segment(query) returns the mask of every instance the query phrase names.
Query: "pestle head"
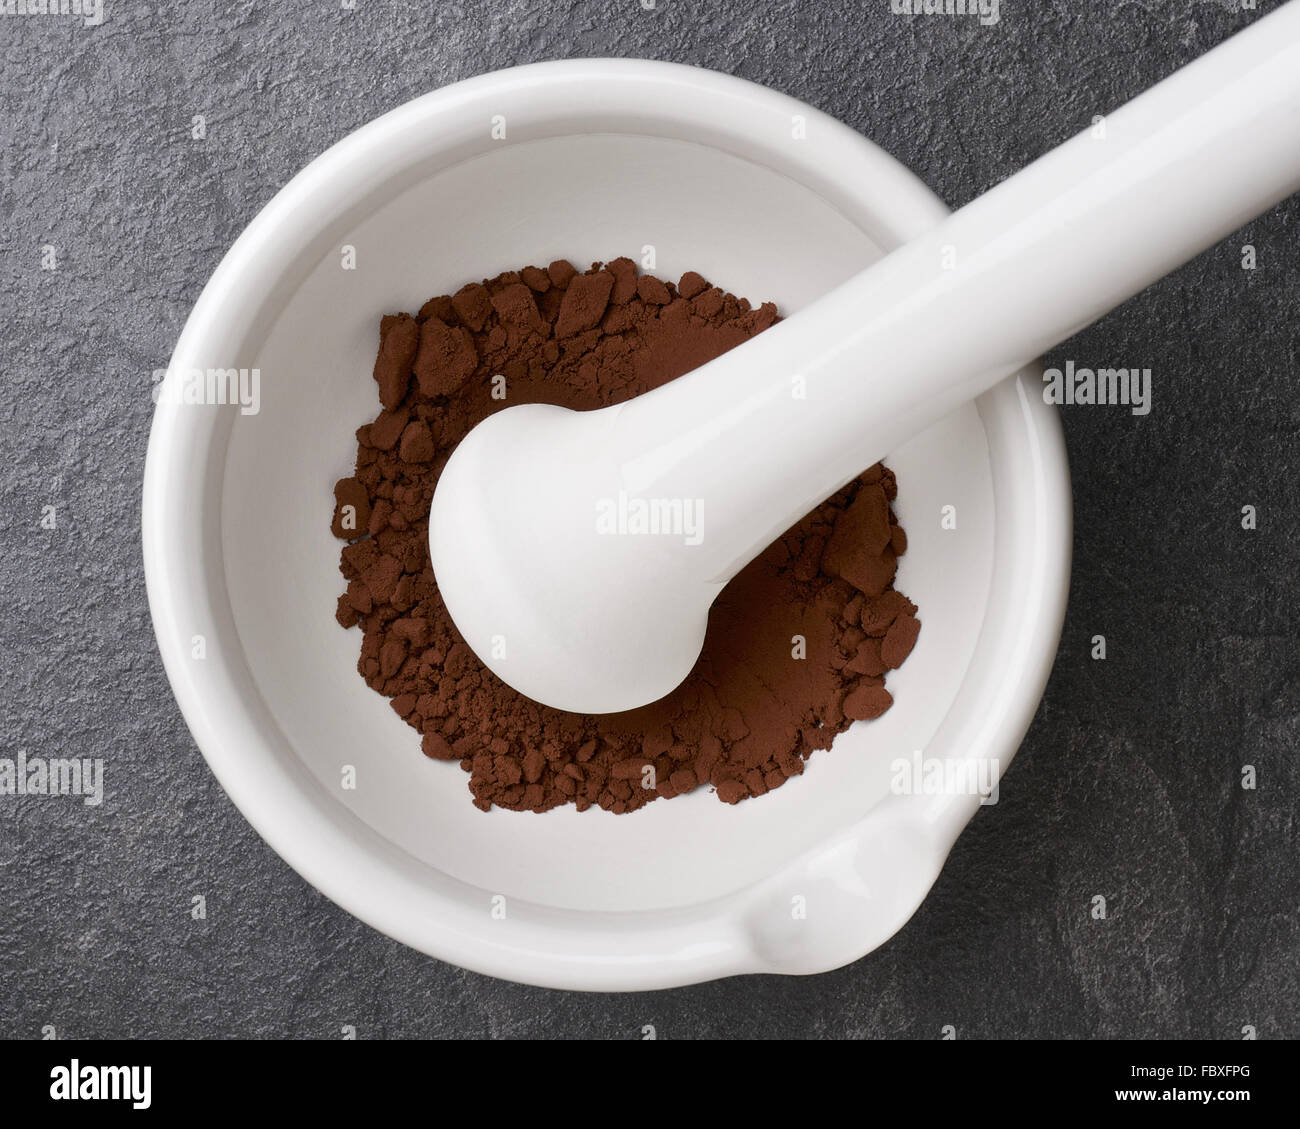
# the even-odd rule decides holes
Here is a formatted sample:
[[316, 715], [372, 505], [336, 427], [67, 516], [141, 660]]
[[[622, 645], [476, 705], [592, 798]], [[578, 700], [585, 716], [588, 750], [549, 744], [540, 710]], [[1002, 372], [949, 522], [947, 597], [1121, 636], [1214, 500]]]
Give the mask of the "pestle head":
[[429, 536], [432, 563], [442, 599], [466, 642], [489, 669], [513, 688], [545, 705], [581, 713], [612, 713], [645, 705], [669, 693], [688, 676], [703, 646], [709, 606], [723, 585], [705, 579], [707, 566], [686, 520], [680, 535], [638, 535], [643, 521], [623, 485], [623, 468], [608, 425], [617, 408], [584, 413], [547, 405], [521, 405], [496, 413], [475, 427], [451, 455], [438, 483], [430, 513]]

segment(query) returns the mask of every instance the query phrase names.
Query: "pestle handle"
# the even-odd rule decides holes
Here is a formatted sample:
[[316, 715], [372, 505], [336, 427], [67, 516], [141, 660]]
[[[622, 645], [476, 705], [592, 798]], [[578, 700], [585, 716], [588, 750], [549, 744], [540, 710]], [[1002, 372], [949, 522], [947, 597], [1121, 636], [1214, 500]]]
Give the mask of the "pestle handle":
[[1300, 188], [1300, 0], [1263, 19], [951, 216], [948, 220], [751, 341], [621, 409], [610, 442], [622, 446], [629, 493], [707, 499], [708, 536], [701, 548], [709, 575], [724, 582], [802, 515], [888, 452]]

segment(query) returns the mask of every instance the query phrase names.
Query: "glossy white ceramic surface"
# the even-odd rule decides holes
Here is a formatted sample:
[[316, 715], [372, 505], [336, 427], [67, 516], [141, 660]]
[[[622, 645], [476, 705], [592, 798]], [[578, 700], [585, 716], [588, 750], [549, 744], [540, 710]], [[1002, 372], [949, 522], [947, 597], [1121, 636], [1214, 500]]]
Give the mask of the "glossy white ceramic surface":
[[[665, 387], [603, 411], [577, 413], [539, 404], [508, 408], [479, 425], [456, 449], [439, 482], [430, 522], [431, 554], [441, 593], [460, 631], [482, 660], [514, 688], [557, 708], [596, 713], [635, 708], [663, 697], [688, 675], [701, 651], [710, 606], [727, 581], [784, 530], [869, 465], [1300, 187], [1300, 4], [1292, 4], [1235, 36], [787, 320]], [[607, 516], [631, 503], [676, 517], [651, 534], [630, 532]]]
[[[914, 654], [890, 680], [897, 704], [877, 722], [856, 725], [810, 761], [805, 775], [764, 798], [728, 808], [705, 790], [622, 817], [567, 809], [540, 816], [473, 809], [460, 768], [422, 758], [417, 737], [355, 673], [360, 636], [333, 623], [339, 543], [328, 533], [334, 479], [350, 472], [355, 428], [376, 413], [372, 368], [379, 317], [504, 269], [566, 256], [577, 262], [655, 254], [654, 272], [670, 279], [691, 268], [731, 291], [797, 311], [892, 248], [942, 221], [947, 211], [921, 183], [862, 137], [805, 105], [738, 79], [669, 64], [596, 60], [537, 65], [485, 76], [421, 97], [350, 136], [295, 178], [253, 222], [212, 277], [177, 344], [172, 369], [254, 366], [261, 372], [261, 411], [160, 403], [150, 441], [144, 496], [144, 546], [151, 605], [166, 669], [197, 743], [227, 792], [273, 848], [320, 890], [373, 926], [429, 954], [489, 974], [555, 987], [624, 990], [677, 985], [741, 972], [815, 972], [850, 962], [889, 938], [923, 900], [954, 839], [980, 805], [976, 794], [896, 794], [891, 762], [914, 754], [1006, 769], [1036, 708], [1056, 650], [1069, 576], [1070, 486], [1058, 422], [1032, 370], [1006, 381], [887, 456], [901, 481], [897, 509], [910, 538], [897, 583], [919, 603], [924, 627]], [[356, 271], [341, 270], [342, 246], [356, 248]], [[192, 638], [206, 637], [206, 658], [194, 659]], [[356, 788], [341, 788], [345, 765], [355, 769]], [[496, 117], [506, 121], [506, 140], [491, 137]], [[950, 505], [957, 528], [940, 525]]]

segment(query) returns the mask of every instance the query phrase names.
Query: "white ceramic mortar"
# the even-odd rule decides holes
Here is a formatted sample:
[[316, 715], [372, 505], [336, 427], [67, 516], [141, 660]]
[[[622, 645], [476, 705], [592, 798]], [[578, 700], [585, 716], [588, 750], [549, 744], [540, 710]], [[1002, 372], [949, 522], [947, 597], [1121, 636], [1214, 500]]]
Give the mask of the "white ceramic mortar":
[[[151, 605], [166, 669], [198, 745], [231, 798], [272, 847], [311, 883], [364, 921], [419, 950], [477, 971], [534, 984], [605, 991], [666, 987], [744, 972], [808, 973], [834, 968], [868, 953], [901, 927], [926, 895], [956, 837], [981, 804], [977, 794], [896, 794], [893, 761], [915, 755], [1010, 764], [1039, 701], [1060, 635], [1069, 571], [1070, 489], [1059, 425], [1033, 370], [1012, 378], [888, 457], [901, 483], [896, 509], [910, 537], [897, 585], [920, 605], [923, 633], [909, 661], [889, 678], [896, 705], [878, 721], [858, 724], [809, 761], [806, 774], [770, 795], [729, 808], [705, 790], [625, 816], [562, 809], [542, 816], [473, 808], [460, 767], [423, 758], [418, 737], [355, 672], [361, 636], [334, 623], [339, 543], [329, 533], [333, 481], [351, 471], [355, 429], [378, 410], [372, 368], [379, 318], [503, 270], [566, 256], [579, 265], [654, 248], [653, 274], [673, 280], [688, 268], [752, 301], [774, 300], [787, 315], [947, 215], [937, 198], [896, 162], [851, 130], [804, 104], [735, 78], [668, 63], [600, 60], [544, 64], [490, 74], [417, 99], [347, 137], [296, 177], [251, 224], [212, 277], [178, 342], [171, 369], [259, 368], [261, 411], [162, 403], [156, 413], [146, 469], [143, 536]], [[356, 270], [342, 270], [343, 246], [355, 247]], [[944, 507], [955, 507], [956, 529], [942, 528]]]

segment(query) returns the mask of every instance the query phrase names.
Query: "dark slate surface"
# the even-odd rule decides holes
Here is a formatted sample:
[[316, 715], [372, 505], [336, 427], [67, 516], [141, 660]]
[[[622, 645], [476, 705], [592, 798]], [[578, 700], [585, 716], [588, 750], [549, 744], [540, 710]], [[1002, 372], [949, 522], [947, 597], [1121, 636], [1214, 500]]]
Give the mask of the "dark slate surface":
[[[204, 281], [245, 223], [306, 161], [370, 118], [438, 85], [506, 65], [566, 56], [614, 54], [693, 62], [767, 83], [851, 122], [959, 205], [1259, 16], [1233, 0], [1004, 0], [999, 24], [891, 16], [887, 0], [766, 4], [743, 0], [623, 0], [387, 2], [156, 4], [110, 0], [102, 27], [51, 17], [0, 18], [0, 283], [3, 287], [3, 575], [4, 751], [106, 757], [110, 798], [96, 810], [72, 801], [0, 798], [0, 1036], [37, 1037], [48, 1024], [62, 1036], [335, 1036], [349, 1023], [363, 1036], [523, 1036], [637, 1038], [648, 1023], [662, 1036], [940, 1036], [1079, 1037], [1297, 1035], [1300, 1024], [1300, 881], [1296, 874], [1300, 653], [1294, 632], [1297, 549], [1297, 201], [1284, 204], [1052, 354], [1052, 359], [1153, 368], [1155, 410], [1140, 420], [1117, 408], [1065, 410], [1076, 497], [1076, 561], [1068, 623], [1046, 699], [996, 805], [974, 820], [924, 907], [893, 943], [851, 967], [812, 979], [749, 978], [654, 994], [603, 998], [520, 987], [439, 964], [376, 934], [303, 884], [247, 826], [209, 775], [176, 709], [152, 641], [138, 544], [140, 483], [150, 417], [150, 387]], [[192, 893], [207, 893], [209, 920], [190, 921]], [[209, 119], [204, 143], [188, 138], [193, 114]], [[1088, 657], [1093, 634], [1108, 638], [1106, 662]], [[1258, 270], [1240, 268], [1243, 243], [1258, 248]], [[1258, 529], [1241, 529], [1241, 506], [1258, 507]], [[1244, 764], [1257, 766], [1258, 789], [1239, 787]], [[1108, 899], [1106, 921], [1088, 914], [1095, 894]], [[40, 269], [44, 244], [56, 247], [57, 270]]]

